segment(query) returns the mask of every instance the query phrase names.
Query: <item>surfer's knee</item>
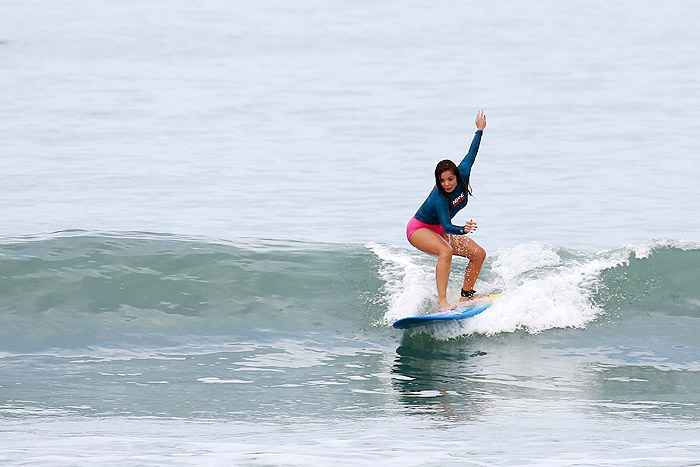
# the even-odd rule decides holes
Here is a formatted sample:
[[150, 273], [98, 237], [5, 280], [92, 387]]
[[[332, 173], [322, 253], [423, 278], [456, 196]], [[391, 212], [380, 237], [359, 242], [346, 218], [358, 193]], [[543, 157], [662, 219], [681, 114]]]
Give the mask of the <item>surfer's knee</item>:
[[474, 261], [479, 263], [483, 263], [486, 257], [486, 252], [481, 246], [477, 245], [476, 246], [472, 251], [472, 252], [470, 259], [472, 261]]
[[451, 246], [448, 244], [443, 244], [439, 249], [438, 256], [439, 260], [446, 261], [451, 263], [452, 258], [453, 254], [453, 250]]
[[486, 250], [479, 246], [478, 251], [479, 258], [482, 262], [485, 260], [486, 256]]

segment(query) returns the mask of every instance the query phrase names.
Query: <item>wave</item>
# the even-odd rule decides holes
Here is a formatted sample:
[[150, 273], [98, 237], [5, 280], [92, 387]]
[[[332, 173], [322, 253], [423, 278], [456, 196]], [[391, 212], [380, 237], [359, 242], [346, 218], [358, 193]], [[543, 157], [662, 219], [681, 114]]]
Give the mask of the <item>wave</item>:
[[180, 346], [193, 336], [221, 336], [229, 341], [257, 341], [265, 329], [278, 334], [317, 330], [330, 327], [360, 329], [363, 315], [367, 312], [368, 291], [378, 291], [382, 282], [375, 273], [378, 261], [361, 245], [324, 245], [260, 240], [241, 246], [225, 241], [156, 234], [126, 233], [111, 234], [71, 231], [37, 237], [5, 238], [0, 244], [0, 346], [16, 350], [97, 346]]
[[[475, 334], [491, 335], [521, 331], [535, 334], [553, 328], [583, 328], [597, 319], [626, 316], [641, 311], [700, 316], [700, 294], [697, 287], [700, 274], [700, 242], [661, 240], [637, 245], [629, 245], [613, 250], [594, 253], [579, 252], [559, 246], [547, 245], [534, 242], [501, 249], [489, 256], [477, 283], [480, 292], [493, 293], [502, 292], [502, 296], [486, 312], [463, 322], [426, 328], [427, 332], [439, 338], [450, 338]], [[387, 310], [378, 322], [386, 326], [397, 319], [427, 312], [435, 308], [434, 275], [434, 260], [425, 256], [419, 256], [398, 248], [372, 243], [369, 248], [384, 262], [379, 274], [385, 281]], [[453, 271], [447, 297], [457, 301], [463, 275], [452, 263]]]
[[[245, 243], [161, 234], [67, 231], [53, 234], [0, 239], [0, 351], [29, 351], [49, 348], [154, 346], [181, 345], [193, 339], [234, 338], [239, 342], [256, 341], [268, 330], [277, 337], [286, 333], [339, 331], [351, 333], [385, 331], [395, 319], [429, 312], [435, 307], [434, 259], [415, 250], [383, 244], [326, 244], [256, 240]], [[700, 275], [700, 244], [670, 240], [650, 242], [597, 253], [584, 253], [558, 246], [530, 243], [501, 249], [489, 256], [477, 284], [481, 292], [504, 292], [489, 310], [458, 325], [430, 331], [441, 339], [479, 334], [490, 335], [520, 331], [536, 334], [552, 328], [582, 328], [603, 317], [622, 319], [638, 310], [700, 317], [700, 297], [697, 286]], [[460, 287], [459, 261], [455, 261], [449, 291], [455, 300]]]

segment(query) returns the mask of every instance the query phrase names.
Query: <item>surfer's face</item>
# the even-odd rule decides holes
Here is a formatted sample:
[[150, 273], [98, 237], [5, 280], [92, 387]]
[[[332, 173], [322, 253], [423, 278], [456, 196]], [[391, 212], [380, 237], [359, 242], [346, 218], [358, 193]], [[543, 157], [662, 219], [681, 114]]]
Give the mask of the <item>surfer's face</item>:
[[440, 183], [445, 192], [450, 193], [457, 187], [457, 179], [454, 173], [450, 170], [446, 170], [441, 173], [440, 178]]

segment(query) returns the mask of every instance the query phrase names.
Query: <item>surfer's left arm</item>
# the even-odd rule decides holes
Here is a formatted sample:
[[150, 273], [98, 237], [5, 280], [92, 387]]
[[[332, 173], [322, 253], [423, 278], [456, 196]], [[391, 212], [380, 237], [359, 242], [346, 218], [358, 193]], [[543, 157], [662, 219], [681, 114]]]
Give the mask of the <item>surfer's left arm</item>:
[[463, 235], [469, 233], [465, 227], [454, 225], [451, 220], [448, 201], [442, 198], [440, 198], [437, 203], [436, 208], [437, 213], [440, 224], [444, 229], [447, 234], [459, 235]]
[[475, 122], [477, 129], [468, 152], [458, 167], [463, 178], [469, 174], [476, 157], [479, 148], [482, 135], [486, 125], [486, 117], [483, 110], [477, 113]]

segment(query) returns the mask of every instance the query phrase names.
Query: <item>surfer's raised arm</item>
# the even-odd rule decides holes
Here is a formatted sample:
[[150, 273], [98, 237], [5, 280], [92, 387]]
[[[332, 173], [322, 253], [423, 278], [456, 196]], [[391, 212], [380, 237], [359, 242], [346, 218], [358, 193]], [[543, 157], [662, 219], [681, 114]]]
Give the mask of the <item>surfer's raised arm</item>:
[[483, 110], [480, 110], [477, 114], [475, 122], [477, 130], [474, 136], [468, 152], [458, 166], [462, 177], [467, 185], [469, 184], [469, 177], [471, 169], [476, 157], [480, 144], [482, 135], [487, 123], [485, 114]]

